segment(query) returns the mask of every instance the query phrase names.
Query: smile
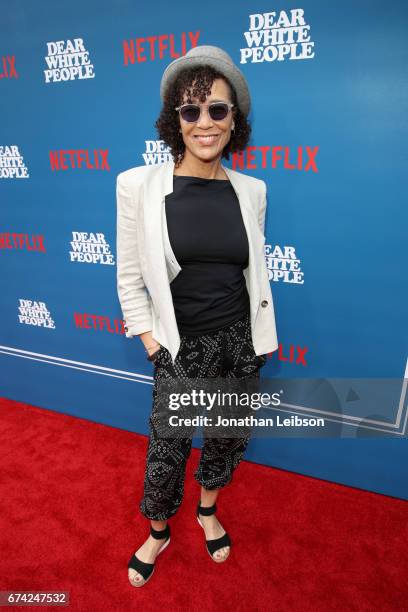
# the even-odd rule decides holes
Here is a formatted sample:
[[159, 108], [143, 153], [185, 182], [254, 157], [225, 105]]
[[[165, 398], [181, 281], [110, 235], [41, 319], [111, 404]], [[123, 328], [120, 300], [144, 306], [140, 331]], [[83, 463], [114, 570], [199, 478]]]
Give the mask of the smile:
[[194, 136], [194, 137], [200, 144], [209, 145], [207, 144], [212, 144], [218, 139], [220, 135], [218, 133], [217, 135], [199, 136]]

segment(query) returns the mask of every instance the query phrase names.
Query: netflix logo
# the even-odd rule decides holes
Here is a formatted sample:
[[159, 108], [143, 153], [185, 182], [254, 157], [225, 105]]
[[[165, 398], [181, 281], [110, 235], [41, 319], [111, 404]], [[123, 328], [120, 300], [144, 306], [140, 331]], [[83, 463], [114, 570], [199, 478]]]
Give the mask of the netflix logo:
[[105, 331], [116, 334], [125, 334], [125, 325], [123, 320], [119, 319], [115, 319], [111, 320], [109, 317], [102, 315], [74, 312], [74, 322], [77, 329], [100, 331]]
[[71, 149], [67, 150], [49, 151], [51, 169], [54, 171], [74, 169], [103, 170], [110, 171], [110, 167], [108, 161], [108, 150], [94, 149], [93, 151], [89, 151], [86, 149]]
[[278, 360], [278, 361], [291, 363], [295, 365], [300, 365], [307, 368], [308, 363], [305, 356], [308, 351], [308, 347], [301, 347], [297, 345], [290, 344], [286, 352], [282, 344], [279, 344], [278, 350], [267, 354], [270, 359], [275, 354]]
[[149, 61], [161, 60], [165, 57], [175, 59], [186, 54], [189, 49], [197, 46], [200, 33], [187, 32], [181, 32], [177, 41], [174, 34], [153, 35], [123, 41], [123, 57], [124, 65], [137, 64]]
[[318, 169], [316, 157], [318, 152], [319, 147], [299, 146], [297, 148], [286, 146], [252, 146], [248, 147], [243, 151], [237, 152], [232, 155], [232, 168], [243, 170], [256, 170], [260, 168], [264, 169], [268, 168], [312, 172], [317, 173]]
[[43, 235], [30, 235], [23, 233], [16, 233], [0, 233], [0, 249], [26, 250], [29, 251], [46, 252]]
[[2, 70], [0, 74], [0, 79], [5, 78], [19, 78], [15, 66], [15, 55], [11, 56], [4, 56], [0, 58], [0, 62]]

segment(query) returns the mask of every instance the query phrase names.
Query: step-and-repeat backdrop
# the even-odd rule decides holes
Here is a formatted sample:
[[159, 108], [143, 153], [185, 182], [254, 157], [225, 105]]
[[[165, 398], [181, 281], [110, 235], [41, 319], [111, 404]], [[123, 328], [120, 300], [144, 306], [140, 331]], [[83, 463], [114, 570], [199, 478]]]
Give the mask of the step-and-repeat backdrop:
[[[246, 150], [222, 162], [234, 169], [265, 180], [268, 188], [265, 255], [274, 300], [279, 346], [260, 373], [265, 378], [299, 381], [295, 399], [282, 397], [280, 417], [291, 421], [269, 436], [255, 436], [248, 447], [246, 459], [401, 497], [408, 497], [407, 475], [402, 467], [407, 461], [405, 375], [407, 352], [406, 313], [406, 147], [407, 137], [406, 22], [408, 9], [405, 2], [355, 1], [256, 2], [148, 3], [133, 0], [70, 2], [0, 0], [0, 195], [1, 319], [0, 344], [1, 396], [146, 434], [152, 401], [153, 370], [139, 338], [127, 339], [116, 288], [116, 175], [130, 167], [164, 163], [170, 156], [166, 143], [159, 140], [154, 125], [160, 110], [159, 82], [166, 65], [195, 45], [210, 44], [224, 48], [247, 77], [251, 93], [252, 140]], [[298, 427], [290, 414], [309, 419], [309, 427]], [[325, 418], [325, 428], [315, 427], [316, 416]]]

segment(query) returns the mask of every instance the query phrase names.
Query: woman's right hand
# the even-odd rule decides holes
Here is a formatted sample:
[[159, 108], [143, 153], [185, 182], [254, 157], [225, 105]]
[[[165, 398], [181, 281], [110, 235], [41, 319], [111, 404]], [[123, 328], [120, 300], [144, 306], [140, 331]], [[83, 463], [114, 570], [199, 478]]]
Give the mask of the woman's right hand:
[[151, 331], [147, 332], [145, 332], [139, 335], [144, 345], [146, 351], [149, 357], [160, 350], [161, 346], [161, 344], [157, 342], [157, 341], [153, 339]]
[[159, 349], [160, 351], [161, 345], [158, 343], [155, 347], [148, 349], [149, 356], [150, 355], [151, 355], [158, 351]]
[[149, 358], [158, 353], [161, 348], [161, 345], [159, 344], [157, 344], [157, 347], [152, 349], [149, 349], [148, 352], [148, 356]]

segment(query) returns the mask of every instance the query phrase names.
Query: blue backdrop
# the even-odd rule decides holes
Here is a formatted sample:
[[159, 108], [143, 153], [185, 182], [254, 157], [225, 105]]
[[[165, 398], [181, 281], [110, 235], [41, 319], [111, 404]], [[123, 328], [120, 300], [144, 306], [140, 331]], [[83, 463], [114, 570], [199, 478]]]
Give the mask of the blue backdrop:
[[[160, 108], [159, 84], [164, 69], [173, 59], [199, 43], [224, 47], [246, 76], [252, 96], [252, 140], [247, 150], [224, 164], [267, 181], [266, 257], [270, 272], [280, 346], [263, 369], [262, 376], [313, 379], [322, 391], [319, 407], [337, 428], [336, 436], [251, 439], [246, 459], [408, 499], [406, 378], [407, 338], [405, 319], [407, 298], [406, 269], [406, 234], [407, 90], [406, 2], [305, 0], [300, 7], [286, 1], [222, 3], [211, 0], [197, 8], [187, 1], [146, 3], [128, 0], [57, 3], [45, 0], [39, 4], [15, 0], [0, 1], [0, 100], [2, 115], [0, 148], [1, 248], [2, 280], [0, 358], [2, 396], [146, 434], [152, 389], [152, 370], [139, 339], [126, 339], [116, 289], [116, 217], [115, 184], [117, 174], [133, 166], [164, 162], [169, 156], [154, 127]], [[370, 400], [381, 397], [381, 403], [364, 412], [365, 420], [356, 419], [363, 381], [393, 379], [390, 393], [373, 393]], [[344, 395], [336, 386], [335, 378], [353, 379]], [[310, 406], [305, 399], [298, 413], [307, 414]]]

